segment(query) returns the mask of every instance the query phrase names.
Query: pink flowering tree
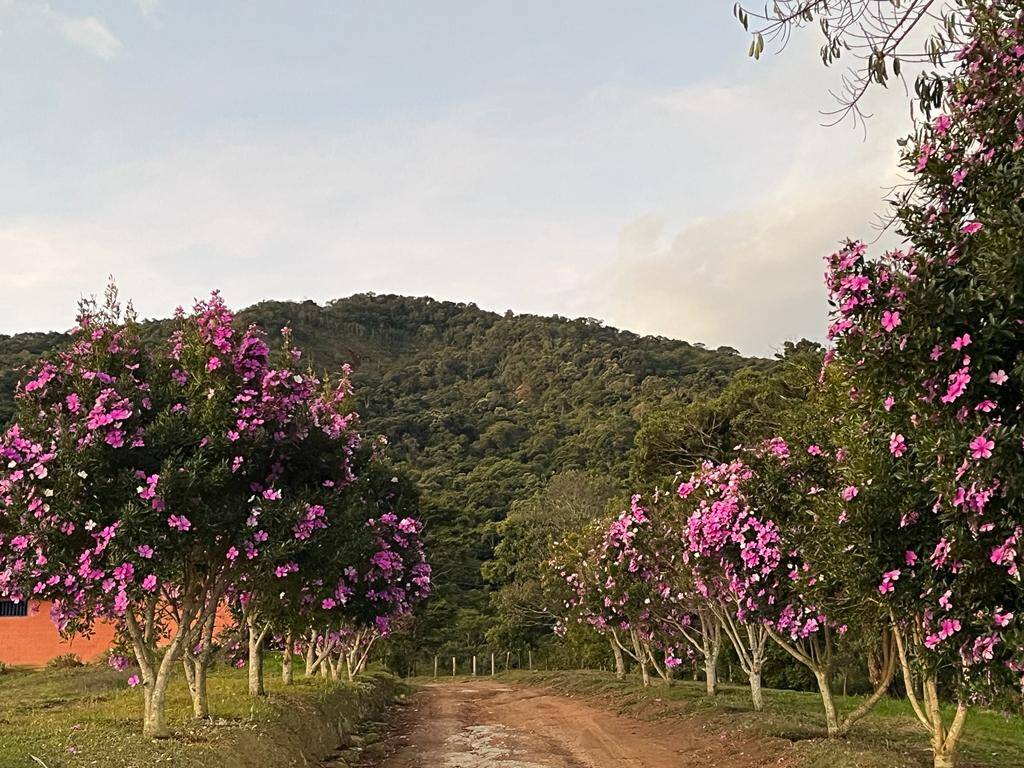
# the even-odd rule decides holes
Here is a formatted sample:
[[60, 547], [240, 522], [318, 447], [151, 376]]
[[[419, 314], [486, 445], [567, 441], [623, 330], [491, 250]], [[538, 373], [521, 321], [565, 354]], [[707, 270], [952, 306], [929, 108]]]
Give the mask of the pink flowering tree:
[[[751, 576], [755, 599], [744, 606], [749, 618], [758, 617], [773, 641], [813, 674], [820, 694], [829, 737], [841, 736], [868, 713], [889, 690], [896, 668], [896, 654], [887, 616], [870, 594], [864, 599], [865, 570], [858, 560], [862, 550], [850, 544], [847, 500], [851, 493], [837, 484], [836, 465], [846, 461], [845, 452], [829, 441], [838, 434], [831, 388], [816, 390], [809, 382], [810, 398], [791, 405], [781, 419], [794, 444], [777, 437], [745, 455], [748, 472], [742, 474], [735, 496], [759, 522], [752, 527], [760, 533], [756, 544], [740, 541], [742, 552], [732, 553], [739, 567], [756, 566]], [[874, 691], [845, 714], [838, 710], [832, 691], [840, 650], [848, 657], [864, 657]]]
[[763, 603], [772, 598], [772, 588], [777, 583], [781, 556], [778, 530], [770, 520], [764, 520], [752, 513], [743, 493], [743, 485], [753, 473], [741, 460], [715, 466], [707, 462], [677, 489], [686, 530], [683, 556], [693, 571], [695, 590], [714, 611], [733, 647], [750, 684], [752, 703], [756, 711], [763, 709], [761, 677], [767, 649], [768, 631], [757, 615]]
[[[846, 484], [851, 502], [865, 507], [863, 525], [877, 532], [871, 557], [875, 594], [891, 611], [905, 684], [916, 716], [929, 735], [936, 766], [951, 766], [970, 702], [987, 698], [1002, 686], [1020, 687], [1024, 681], [1024, 639], [1020, 618], [1024, 603], [1020, 577], [1024, 459], [1021, 407], [1024, 384], [1024, 253], [1020, 248], [1022, 175], [1024, 171], [1024, 90], [1024, 3], [1017, 0], [996, 4], [967, 2], [973, 21], [971, 37], [960, 41], [959, 67], [948, 86], [945, 112], [920, 129], [905, 145], [904, 164], [916, 183], [896, 200], [897, 223], [914, 247], [871, 260], [863, 243], [850, 243], [830, 259], [827, 280], [835, 309], [830, 334], [835, 341], [834, 360], [851, 382], [859, 439], [851, 442]], [[952, 679], [956, 708], [951, 720], [944, 719], [939, 699], [940, 677]]]
[[305, 492], [323, 494], [326, 480], [339, 487], [351, 481], [350, 455], [358, 439], [351, 429], [351, 416], [334, 405], [348, 384], [324, 385], [304, 373], [270, 365], [268, 348], [259, 329], [238, 330], [230, 313], [216, 294], [187, 315], [179, 311], [174, 332], [165, 345], [144, 346], [132, 315], [123, 318], [112, 290], [104, 308], [85, 303], [70, 346], [30, 371], [17, 395], [17, 420], [0, 445], [5, 462], [0, 481], [0, 591], [9, 598], [52, 600], [54, 619], [62, 633], [87, 632], [99, 618], [116, 622], [134, 651], [144, 692], [143, 729], [147, 736], [168, 736], [164, 702], [171, 673], [188, 651], [196, 696], [200, 696], [215, 614], [227, 591], [257, 565], [273, 531], [290, 530], [309, 509], [302, 499]]
[[374, 458], [350, 490], [345, 523], [332, 526], [305, 551], [294, 576], [284, 578], [297, 584], [298, 602], [287, 627], [306, 655], [306, 675], [320, 671], [337, 679], [343, 669], [350, 680], [364, 670], [376, 642], [389, 637], [412, 620], [414, 608], [429, 596], [431, 588], [431, 570], [424, 547], [422, 522], [418, 519], [418, 495], [414, 484], [379, 458]]
[[674, 615], [670, 605], [673, 597], [666, 588], [657, 538], [649, 508], [639, 495], [633, 495], [629, 508], [618, 515], [608, 526], [596, 551], [595, 567], [597, 578], [591, 586], [601, 611], [595, 626], [606, 632], [619, 651], [634, 659], [640, 668], [645, 685], [649, 684], [648, 668], [652, 668], [667, 683], [671, 682], [673, 669], [681, 663], [674, 642], [663, 619]]
[[549, 557], [544, 563], [541, 573], [541, 583], [546, 612], [554, 617], [554, 632], [563, 637], [573, 625], [591, 628], [607, 638], [615, 661], [616, 675], [621, 679], [625, 674], [624, 645], [630, 657], [643, 660], [639, 663], [645, 683], [649, 685], [649, 674], [645, 654], [632, 647], [629, 621], [625, 616], [611, 610], [615, 600], [601, 593], [601, 586], [607, 578], [604, 556], [601, 549], [611, 523], [605, 519], [591, 521], [580, 530], [570, 532], [560, 539], [551, 542]]

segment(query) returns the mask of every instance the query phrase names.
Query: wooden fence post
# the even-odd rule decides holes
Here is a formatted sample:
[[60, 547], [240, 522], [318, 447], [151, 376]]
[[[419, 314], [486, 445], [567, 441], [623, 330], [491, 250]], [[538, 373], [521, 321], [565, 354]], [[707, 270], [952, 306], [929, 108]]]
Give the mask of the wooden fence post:
[[477, 656], [474, 652], [472, 659], [472, 676], [475, 677], [477, 676]]
[[439, 656], [435, 655], [434, 660], [434, 670], [433, 675], [435, 679], [438, 675], [438, 657]]

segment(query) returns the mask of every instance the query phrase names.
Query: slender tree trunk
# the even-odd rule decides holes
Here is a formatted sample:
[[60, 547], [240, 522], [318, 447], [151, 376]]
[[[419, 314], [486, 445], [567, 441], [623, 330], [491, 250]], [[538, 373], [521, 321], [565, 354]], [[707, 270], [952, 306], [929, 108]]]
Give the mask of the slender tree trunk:
[[751, 692], [752, 706], [754, 710], [759, 712], [763, 710], [764, 706], [762, 689], [761, 670], [760, 665], [755, 665], [751, 670], [748, 677]]
[[721, 630], [716, 621], [713, 631], [709, 625], [710, 621], [715, 621], [702, 616], [702, 654], [704, 662], [707, 695], [716, 696], [718, 683], [717, 664], [721, 649]]
[[293, 684], [293, 641], [292, 634], [289, 630], [286, 634], [284, 641], [284, 648], [282, 660], [282, 683], [287, 686]]
[[615, 664], [615, 674], [617, 679], [622, 680], [625, 676], [625, 667], [622, 652], [614, 638], [609, 638], [609, 642], [613, 653]]
[[[947, 729], [943, 718], [938, 696], [938, 689], [935, 671], [927, 671], [920, 675], [921, 694], [919, 698], [914, 676], [915, 672], [911, 665], [899, 623], [892, 617], [892, 633], [896, 645], [908, 699], [917, 718], [929, 735], [933, 754], [933, 768], [954, 768], [956, 761], [956, 749], [968, 712], [967, 704], [962, 699], [958, 701], [954, 716]], [[919, 645], [922, 643], [920, 633], [914, 626], [911, 631], [914, 642]]]
[[717, 677], [717, 653], [713, 656], [707, 656], [704, 661], [705, 665], [706, 689], [707, 696], [715, 696], [717, 693], [718, 678]]
[[826, 722], [828, 738], [837, 738], [840, 734], [840, 725], [832, 691], [831, 681], [831, 675], [828, 670], [822, 669], [813, 670], [822, 701]]
[[171, 734], [167, 722], [165, 701], [166, 697], [167, 677], [159, 678], [156, 687], [146, 697], [143, 727], [143, 736], [151, 738], [169, 738]]
[[141, 626], [135, 613], [128, 611], [124, 622], [140, 668], [143, 686], [143, 736], [150, 738], [167, 738], [171, 736], [166, 717], [166, 691], [171, 675], [181, 658], [197, 612], [197, 602], [186, 596], [181, 607], [179, 627], [168, 646], [161, 653], [157, 648], [156, 616], [157, 598], [150, 599], [143, 608]]
[[248, 687], [250, 696], [266, 696], [264, 681], [264, 642], [270, 626], [265, 624], [263, 628], [259, 628], [259, 617], [255, 611], [246, 616], [248, 629]]
[[316, 653], [316, 645], [318, 637], [316, 630], [312, 630], [305, 650], [304, 660], [305, 664], [304, 675], [309, 677], [315, 674], [314, 664]]

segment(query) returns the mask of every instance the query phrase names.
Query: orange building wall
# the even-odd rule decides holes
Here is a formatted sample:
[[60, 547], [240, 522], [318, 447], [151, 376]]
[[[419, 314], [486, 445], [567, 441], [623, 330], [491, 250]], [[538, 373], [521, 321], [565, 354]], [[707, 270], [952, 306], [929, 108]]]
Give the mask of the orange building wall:
[[[100, 659], [114, 644], [115, 636], [114, 625], [104, 622], [97, 622], [90, 637], [76, 636], [66, 640], [61, 638], [50, 617], [50, 603], [41, 601], [30, 601], [27, 617], [0, 617], [0, 661], [9, 665], [44, 666], [52, 659], [65, 654], [73, 653], [86, 663]], [[221, 604], [218, 609], [215, 626], [218, 633], [235, 623], [226, 605]]]
[[50, 607], [48, 602], [30, 601], [28, 615], [23, 617], [0, 617], [0, 661], [10, 665], [42, 666], [57, 656], [73, 653], [86, 662], [94, 661], [103, 655], [114, 644], [114, 627], [106, 623], [98, 623], [89, 637], [77, 636], [66, 640], [61, 638], [49, 615]]

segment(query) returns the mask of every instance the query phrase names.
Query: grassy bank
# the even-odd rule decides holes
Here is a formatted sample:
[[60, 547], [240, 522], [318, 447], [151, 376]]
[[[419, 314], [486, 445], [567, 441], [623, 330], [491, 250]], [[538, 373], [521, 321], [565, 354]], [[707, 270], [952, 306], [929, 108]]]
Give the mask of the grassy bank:
[[266, 666], [268, 697], [258, 699], [247, 696], [245, 671], [218, 666], [211, 674], [209, 682], [212, 721], [192, 721], [190, 699], [181, 675], [172, 684], [167, 711], [177, 737], [162, 742], [143, 739], [140, 732], [141, 693], [128, 688], [123, 676], [105, 667], [90, 666], [57, 670], [12, 670], [0, 675], [0, 766], [6, 768], [149, 768], [153, 766], [180, 768], [285, 768], [316, 763], [359, 729], [361, 723], [376, 719], [400, 690], [398, 682], [387, 674], [371, 674], [353, 684], [308, 680], [298, 675], [292, 687], [281, 685], [277, 659], [271, 658]]
[[[715, 699], [705, 696], [703, 683], [677, 681], [672, 687], [656, 684], [646, 690], [635, 680], [618, 681], [610, 672], [549, 672], [513, 673], [502, 678], [527, 684], [549, 686], [562, 693], [589, 697], [623, 714], [649, 719], [664, 719], [668, 728], [674, 718], [687, 718], [692, 726], [720, 731], [723, 736], [740, 728], [779, 742], [780, 750], [791, 751], [806, 768], [919, 768], [932, 765], [925, 735], [918, 727], [909, 706], [904, 700], [884, 699], [873, 712], [855, 726], [849, 738], [829, 742], [825, 737], [820, 698], [816, 694], [776, 690], [765, 690], [766, 707], [763, 713], [752, 713], [747, 687], [726, 685]], [[973, 711], [969, 717], [961, 744], [960, 768], [1021, 768], [1024, 764], [1024, 718], [987, 711]], [[837, 698], [843, 712], [856, 706], [856, 697]]]

